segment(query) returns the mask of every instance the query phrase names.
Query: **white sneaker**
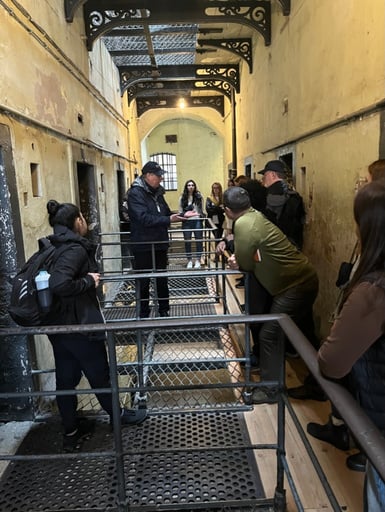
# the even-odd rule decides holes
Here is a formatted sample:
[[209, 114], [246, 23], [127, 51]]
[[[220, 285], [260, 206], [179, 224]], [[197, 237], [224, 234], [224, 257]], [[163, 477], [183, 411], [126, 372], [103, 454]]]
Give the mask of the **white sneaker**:
[[200, 269], [201, 267], [200, 261], [198, 260], [195, 261], [194, 269]]
[[189, 261], [187, 265], [187, 269], [192, 269], [193, 268], [193, 264], [192, 261]]

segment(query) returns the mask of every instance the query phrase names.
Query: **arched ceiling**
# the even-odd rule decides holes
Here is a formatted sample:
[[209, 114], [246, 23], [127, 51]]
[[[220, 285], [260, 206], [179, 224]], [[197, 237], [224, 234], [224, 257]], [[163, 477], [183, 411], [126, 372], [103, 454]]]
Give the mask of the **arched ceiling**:
[[290, 0], [64, 0], [66, 21], [70, 23], [78, 9], [83, 8], [87, 49], [91, 50], [95, 41], [101, 37], [119, 71], [121, 93], [127, 92], [128, 102], [136, 100], [138, 116], [153, 108], [175, 108], [179, 98], [184, 97], [186, 107], [212, 107], [223, 116], [225, 100], [230, 100], [232, 91], [239, 92], [240, 83], [239, 68], [240, 62], [244, 62], [251, 73], [253, 64], [252, 45], [252, 34], [257, 32], [264, 45], [271, 45], [271, 3], [278, 3], [284, 15], [290, 14]]

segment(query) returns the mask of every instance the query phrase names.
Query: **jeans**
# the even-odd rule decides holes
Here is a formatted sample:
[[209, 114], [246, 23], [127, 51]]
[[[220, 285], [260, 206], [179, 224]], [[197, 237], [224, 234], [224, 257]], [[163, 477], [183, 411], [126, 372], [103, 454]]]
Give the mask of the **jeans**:
[[[150, 272], [153, 270], [164, 270], [167, 268], [168, 260], [168, 255], [166, 250], [154, 251], [154, 262], [152, 251], [140, 251], [134, 252], [134, 269], [139, 271]], [[156, 293], [158, 300], [158, 308], [160, 314], [169, 312], [169, 296], [168, 279], [165, 277], [159, 277], [155, 279], [156, 287]], [[142, 278], [137, 280], [136, 286], [139, 286], [140, 300], [140, 318], [148, 318], [150, 313], [149, 298], [150, 278]]]
[[[60, 334], [50, 335], [49, 338], [52, 345], [55, 360], [56, 386], [56, 390], [66, 390], [75, 389], [81, 379], [83, 372], [92, 388], [110, 388], [110, 376], [105, 343], [99, 340], [91, 339], [85, 335], [74, 333], [72, 334]], [[69, 395], [60, 395], [56, 397], [57, 403], [64, 427], [66, 433], [73, 432], [77, 426], [77, 408], [78, 402], [76, 393]], [[111, 394], [100, 393], [96, 395], [101, 406], [112, 418], [112, 403]]]
[[381, 478], [379, 474], [375, 469], [373, 465], [368, 461], [367, 463], [365, 479], [364, 492], [364, 512], [384, 512], [385, 508], [385, 482]]
[[195, 259], [200, 260], [201, 256], [203, 252], [203, 234], [202, 227], [203, 229], [203, 224], [201, 219], [192, 219], [183, 222], [183, 234], [185, 242], [185, 248], [187, 259], [190, 260], [192, 259], [192, 242], [191, 244], [192, 235], [194, 232], [195, 244]]
[[[288, 289], [281, 294], [273, 297], [269, 314], [285, 313], [295, 322], [298, 327], [313, 345], [318, 348], [319, 341], [315, 334], [313, 315], [313, 305], [318, 293], [318, 278], [315, 276], [306, 282]], [[262, 380], [277, 380], [279, 376], [279, 367], [283, 358], [280, 357], [278, 338], [281, 330], [277, 321], [264, 322], [259, 332], [261, 377]]]

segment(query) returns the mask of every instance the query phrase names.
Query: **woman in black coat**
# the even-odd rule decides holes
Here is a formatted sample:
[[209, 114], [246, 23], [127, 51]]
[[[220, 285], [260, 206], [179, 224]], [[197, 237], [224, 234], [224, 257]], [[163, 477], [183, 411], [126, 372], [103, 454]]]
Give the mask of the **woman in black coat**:
[[[77, 206], [69, 203], [60, 203], [51, 199], [47, 204], [50, 225], [54, 228], [54, 234], [48, 238], [56, 248], [62, 248], [64, 244], [67, 249], [61, 249], [60, 255], [53, 265], [49, 282], [50, 288], [53, 294], [53, 310], [48, 322], [52, 325], [71, 325], [104, 323], [97, 296], [96, 289], [100, 281], [95, 255], [96, 246], [85, 237], [88, 230], [87, 223]], [[56, 370], [56, 390], [76, 389], [83, 372], [92, 388], [110, 388], [109, 366], [106, 353], [105, 332], [85, 333], [54, 334], [49, 336], [53, 348]], [[71, 395], [58, 395], [56, 399], [64, 428], [63, 447], [64, 451], [72, 451], [80, 445], [80, 440], [93, 432], [94, 422], [79, 419], [77, 413], [77, 394]], [[111, 393], [96, 394], [101, 407], [112, 417], [112, 406]], [[133, 411], [122, 409], [121, 424], [137, 423], [138, 418]]]

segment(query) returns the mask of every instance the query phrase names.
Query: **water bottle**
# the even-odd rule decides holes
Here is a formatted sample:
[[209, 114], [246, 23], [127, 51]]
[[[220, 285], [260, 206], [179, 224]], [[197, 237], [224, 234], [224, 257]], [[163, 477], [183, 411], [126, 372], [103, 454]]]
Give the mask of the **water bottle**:
[[49, 282], [50, 274], [45, 270], [40, 270], [38, 274], [35, 278], [35, 282], [38, 294], [38, 300], [40, 308], [43, 313], [48, 313], [50, 310], [52, 302], [52, 293], [49, 287]]

